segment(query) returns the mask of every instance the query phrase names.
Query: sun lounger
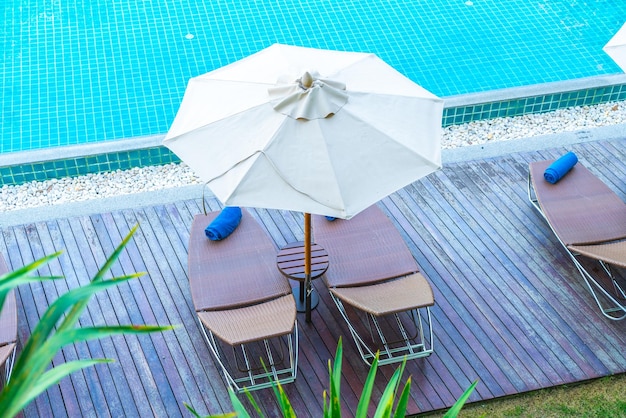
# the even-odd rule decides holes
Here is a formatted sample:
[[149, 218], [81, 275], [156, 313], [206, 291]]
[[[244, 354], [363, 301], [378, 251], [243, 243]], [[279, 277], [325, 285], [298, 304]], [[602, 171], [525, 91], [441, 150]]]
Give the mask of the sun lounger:
[[[372, 206], [349, 220], [338, 219], [330, 222], [323, 216], [313, 216], [313, 228], [315, 242], [327, 250], [329, 257], [329, 266], [324, 278], [332, 298], [349, 327], [352, 336], [364, 361], [370, 365], [376, 353], [380, 351], [379, 364], [388, 364], [402, 361], [404, 357], [410, 359], [428, 356], [433, 352], [433, 333], [430, 307], [435, 304], [431, 287], [422, 273], [399, 232], [388, 217], [376, 206]], [[346, 306], [350, 306], [365, 317], [366, 327], [351, 319]], [[369, 337], [362, 336], [361, 328], [369, 328]]]
[[[626, 204], [606, 184], [580, 163], [576, 164], [557, 184], [551, 184], [544, 180], [543, 173], [553, 161], [539, 161], [529, 164], [528, 196], [532, 204], [543, 216], [559, 241], [565, 249], [579, 271], [603, 314], [610, 319], [617, 320], [626, 318], [626, 288], [622, 278], [612, 271], [612, 267], [626, 268]], [[593, 263], [589, 268], [590, 262], [599, 262], [602, 269], [598, 270]]]
[[[11, 290], [8, 294], [3, 307], [0, 313], [0, 367], [4, 366], [4, 383], [9, 381], [10, 376], [14, 362], [16, 352], [17, 334], [17, 315], [15, 291]], [[0, 255], [0, 277], [8, 272], [8, 268], [2, 255]]]
[[[205, 235], [205, 228], [219, 213], [199, 214], [194, 218], [189, 239], [188, 270], [192, 299], [208, 345], [220, 366], [228, 383], [238, 392], [269, 387], [275, 382], [283, 384], [291, 382], [296, 379], [298, 334], [296, 320], [296, 307], [288, 280], [281, 275], [276, 266], [277, 251], [269, 237], [252, 216], [244, 209], [241, 222], [233, 234], [221, 241], [211, 241]], [[226, 356], [218, 339], [232, 348], [232, 355]], [[261, 365], [257, 360], [263, 356]]]

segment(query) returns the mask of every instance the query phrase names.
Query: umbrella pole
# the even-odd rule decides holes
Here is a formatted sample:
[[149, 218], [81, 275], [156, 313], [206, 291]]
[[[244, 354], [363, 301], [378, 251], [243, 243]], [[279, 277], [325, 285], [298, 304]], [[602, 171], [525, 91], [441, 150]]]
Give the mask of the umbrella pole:
[[311, 291], [312, 293], [311, 284], [311, 213], [304, 213], [304, 241], [305, 261], [304, 265], [305, 269], [305, 307], [305, 319], [307, 323], [311, 322]]

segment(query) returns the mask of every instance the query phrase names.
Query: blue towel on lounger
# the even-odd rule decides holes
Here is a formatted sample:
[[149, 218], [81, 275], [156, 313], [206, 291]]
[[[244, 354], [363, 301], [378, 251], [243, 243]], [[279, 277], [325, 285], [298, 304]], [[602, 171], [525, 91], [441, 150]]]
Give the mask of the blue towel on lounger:
[[217, 217], [206, 227], [205, 232], [206, 236], [211, 240], [216, 241], [221, 240], [229, 236], [234, 231], [241, 221], [242, 213], [241, 209], [238, 207], [225, 207]]
[[569, 152], [556, 160], [545, 170], [544, 175], [545, 180], [552, 184], [556, 183], [571, 170], [578, 161], [577, 156], [573, 152]]

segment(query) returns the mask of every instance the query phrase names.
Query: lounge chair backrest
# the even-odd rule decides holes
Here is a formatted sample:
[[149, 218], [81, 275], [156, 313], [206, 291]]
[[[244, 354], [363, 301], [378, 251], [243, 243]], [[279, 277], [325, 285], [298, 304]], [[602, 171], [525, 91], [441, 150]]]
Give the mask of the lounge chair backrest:
[[[15, 291], [11, 290], [8, 294], [1, 312], [0, 313], [0, 346], [16, 342], [17, 338], [17, 315]], [[8, 274], [8, 268], [2, 255], [0, 255], [0, 275]]]
[[325, 279], [329, 287], [340, 287], [364, 285], [373, 283], [418, 272], [419, 268], [401, 235], [388, 217], [378, 207], [370, 207], [349, 220], [337, 219], [331, 222], [327, 220], [322, 216], [313, 216], [313, 227], [314, 241], [322, 246], [329, 253], [329, 267], [325, 275]]
[[243, 210], [241, 222], [235, 231], [223, 241], [212, 241], [207, 238], [204, 231], [206, 227], [219, 213], [201, 214], [195, 216], [190, 233], [188, 261], [190, 287], [196, 311], [229, 309], [261, 302], [291, 293], [291, 287], [279, 271], [275, 263], [277, 251], [273, 243], [257, 222], [247, 211]]
[[537, 198], [542, 210], [556, 234], [565, 245], [578, 245], [593, 244], [626, 238], [626, 204], [603, 182], [579, 162], [557, 184], [552, 184], [544, 180], [543, 173], [553, 161], [538, 161], [530, 164], [530, 172], [532, 184], [535, 190]]

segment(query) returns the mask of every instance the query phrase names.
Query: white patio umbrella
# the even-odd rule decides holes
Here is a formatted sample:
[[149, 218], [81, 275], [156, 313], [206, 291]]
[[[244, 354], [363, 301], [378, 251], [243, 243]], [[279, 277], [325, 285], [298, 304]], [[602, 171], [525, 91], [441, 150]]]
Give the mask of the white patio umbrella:
[[190, 80], [177, 115], [163, 143], [192, 168], [224, 205], [290, 210], [305, 212], [305, 276], [310, 277], [310, 213], [348, 219], [393, 192], [441, 168], [442, 100], [407, 78], [373, 54], [324, 50], [275, 44], [244, 59]]
[[626, 24], [624, 24], [618, 31], [609, 41], [602, 49], [621, 67], [622, 71], [626, 72]]

